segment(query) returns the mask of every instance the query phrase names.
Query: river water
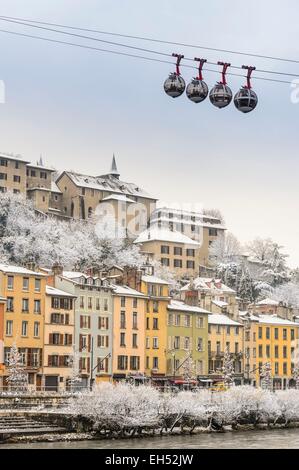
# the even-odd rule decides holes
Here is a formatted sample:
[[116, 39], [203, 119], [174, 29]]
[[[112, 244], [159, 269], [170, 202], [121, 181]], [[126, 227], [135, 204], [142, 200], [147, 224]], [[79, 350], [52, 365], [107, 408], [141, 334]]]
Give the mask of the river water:
[[233, 432], [207, 434], [176, 436], [171, 436], [150, 438], [118, 440], [85, 441], [73, 442], [37, 443], [23, 444], [0, 444], [0, 449], [24, 448], [29, 449], [112, 449], [215, 449], [288, 449], [299, 449], [299, 429], [288, 430], [284, 430]]

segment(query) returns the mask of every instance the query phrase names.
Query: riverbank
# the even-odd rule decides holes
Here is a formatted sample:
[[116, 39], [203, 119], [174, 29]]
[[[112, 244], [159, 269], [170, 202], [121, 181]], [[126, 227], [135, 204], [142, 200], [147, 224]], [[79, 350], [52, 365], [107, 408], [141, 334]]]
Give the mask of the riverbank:
[[299, 429], [276, 429], [265, 432], [258, 430], [247, 432], [242, 431], [194, 435], [166, 436], [142, 439], [93, 440], [50, 442], [41, 442], [27, 443], [23, 442], [15, 443], [5, 443], [0, 445], [0, 449], [74, 449], [143, 449], [248, 449], [299, 449]]

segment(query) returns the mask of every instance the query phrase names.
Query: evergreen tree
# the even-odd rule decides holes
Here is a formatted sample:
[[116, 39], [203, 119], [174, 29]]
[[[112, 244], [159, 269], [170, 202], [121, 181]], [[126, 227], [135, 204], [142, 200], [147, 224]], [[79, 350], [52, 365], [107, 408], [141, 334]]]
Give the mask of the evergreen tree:
[[19, 352], [15, 342], [14, 342], [10, 350], [9, 356], [8, 367], [7, 367], [9, 376], [8, 374], [7, 382], [11, 390], [15, 392], [26, 392], [28, 389], [28, 374], [25, 370], [22, 360], [22, 356]]

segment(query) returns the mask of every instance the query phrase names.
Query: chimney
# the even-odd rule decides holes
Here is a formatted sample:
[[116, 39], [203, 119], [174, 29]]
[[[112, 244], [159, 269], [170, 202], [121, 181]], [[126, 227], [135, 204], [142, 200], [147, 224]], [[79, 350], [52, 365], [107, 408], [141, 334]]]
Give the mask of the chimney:
[[55, 276], [60, 275], [64, 274], [63, 273], [63, 266], [58, 264], [59, 263], [57, 263], [52, 266], [53, 275]]

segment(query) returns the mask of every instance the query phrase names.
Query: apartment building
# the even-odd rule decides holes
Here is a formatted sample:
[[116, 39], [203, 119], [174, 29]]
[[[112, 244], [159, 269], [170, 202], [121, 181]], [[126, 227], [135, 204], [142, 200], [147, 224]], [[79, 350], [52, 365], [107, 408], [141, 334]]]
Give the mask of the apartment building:
[[0, 372], [0, 386], [6, 386], [7, 368], [8, 361], [11, 346], [15, 343], [22, 356], [23, 362], [25, 369], [28, 373], [29, 384], [38, 387], [42, 386], [42, 365], [44, 334], [45, 299], [46, 285], [46, 276], [39, 272], [32, 271], [25, 268], [0, 264], [0, 295], [7, 299], [4, 314], [3, 322], [4, 330], [3, 334], [4, 350], [4, 362], [5, 366]]
[[184, 380], [184, 375], [185, 371], [184, 366], [188, 357], [190, 357], [194, 366], [194, 370], [188, 371], [196, 378], [204, 378], [208, 373], [208, 316], [209, 312], [199, 307], [188, 305], [180, 301], [172, 299], [169, 303], [167, 308], [168, 312], [167, 325], [167, 349], [166, 353], [167, 361], [167, 374], [175, 382]]
[[264, 314], [256, 315], [243, 311], [240, 317], [244, 326], [244, 350], [245, 376], [247, 383], [257, 386], [261, 385], [261, 376], [262, 368], [266, 363], [270, 363], [272, 372], [273, 389], [284, 389], [295, 385], [292, 375], [295, 363], [298, 363], [299, 345], [299, 324], [277, 316]]
[[65, 216], [71, 217], [77, 219], [87, 219], [93, 216], [95, 213], [100, 216], [112, 215], [121, 227], [126, 229], [128, 237], [135, 238], [141, 231], [145, 229], [150, 215], [156, 206], [156, 199], [136, 184], [122, 181], [116, 165], [115, 158], [113, 157], [110, 173], [99, 176], [95, 176], [85, 175], [69, 171], [65, 171], [57, 178], [56, 183], [62, 195], [62, 211]]
[[112, 349], [113, 353], [113, 380], [116, 381], [127, 379], [138, 380], [144, 380], [145, 364], [145, 359], [144, 355], [145, 347], [145, 318], [146, 296], [140, 292], [125, 285], [113, 285], [113, 301], [114, 305], [113, 312], [113, 345]]
[[145, 230], [135, 239], [134, 243], [140, 246], [143, 253], [148, 256], [148, 260], [156, 260], [180, 277], [186, 276], [187, 277], [199, 275], [199, 261], [198, 252], [200, 244], [180, 232], [163, 228], [153, 227]]
[[221, 314], [210, 314], [208, 317], [208, 345], [209, 367], [209, 375], [211, 379], [217, 379], [221, 380], [223, 376], [223, 371], [224, 355], [227, 350], [234, 360], [234, 380], [235, 384], [239, 385], [243, 383], [244, 379], [243, 353], [244, 343], [244, 327], [241, 322], [237, 322], [225, 315]]
[[266, 298], [262, 300], [248, 306], [248, 310], [254, 314], [259, 314], [257, 315], [263, 314], [272, 315], [274, 314], [282, 318], [289, 319], [291, 322], [296, 314], [294, 308], [281, 301], [280, 302], [270, 298]]
[[82, 381], [81, 386], [88, 386], [95, 381], [109, 380], [112, 376], [112, 343], [113, 339], [112, 335], [113, 309], [113, 290], [108, 281], [98, 276], [93, 276], [78, 272], [67, 272], [61, 270], [60, 274], [56, 270], [55, 281], [55, 288], [69, 293], [76, 297], [75, 304], [75, 352], [79, 359], [79, 368]]
[[74, 338], [75, 332], [74, 328], [75, 312], [75, 296], [48, 285], [46, 287], [45, 311], [44, 332], [43, 376], [43, 384], [46, 391], [54, 391], [63, 390], [67, 388], [69, 380], [72, 375], [72, 370], [74, 358]]
[[0, 153], [0, 192], [4, 193], [8, 191], [11, 191], [16, 194], [21, 194], [26, 195], [26, 172], [28, 161], [23, 160], [20, 156], [15, 156], [8, 154], [4, 154]]
[[155, 227], [177, 231], [199, 243], [200, 245], [197, 255], [197, 261], [199, 265], [204, 267], [209, 266], [209, 247], [212, 243], [218, 237], [223, 235], [226, 228], [221, 218], [188, 210], [163, 207], [154, 210], [151, 215], [149, 223], [150, 229]]
[[183, 299], [187, 304], [197, 305], [213, 313], [228, 315], [232, 318], [238, 320], [239, 314], [239, 308], [237, 296], [235, 291], [224, 284], [221, 279], [207, 278], [199, 277], [194, 279], [183, 287], [180, 292], [182, 301]]
[[[5, 298], [0, 296], [0, 371], [3, 370], [4, 366], [4, 317], [6, 300]], [[1, 375], [1, 371], [0, 373]]]

